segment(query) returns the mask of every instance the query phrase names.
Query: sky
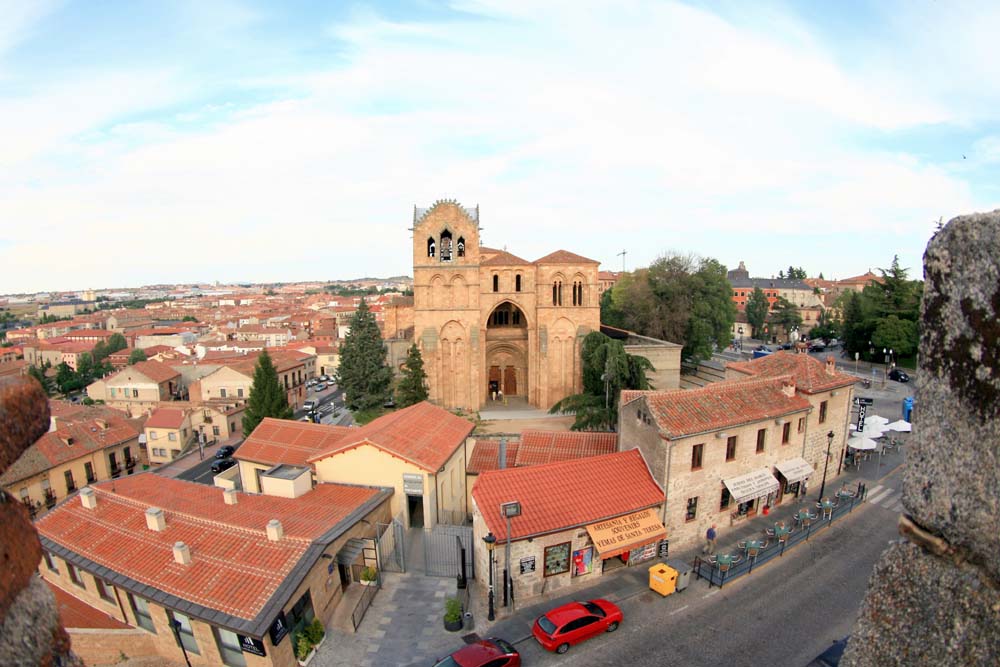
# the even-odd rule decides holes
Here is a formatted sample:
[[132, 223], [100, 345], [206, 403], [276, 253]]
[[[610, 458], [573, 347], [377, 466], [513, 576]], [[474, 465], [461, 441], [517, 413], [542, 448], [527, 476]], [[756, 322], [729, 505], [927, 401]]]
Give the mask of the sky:
[[360, 3], [189, 1], [80, 2], [0, 0], [0, 293], [135, 287], [156, 283], [304, 281], [411, 274], [412, 210], [445, 198], [480, 207], [482, 243], [533, 260], [561, 248], [598, 260], [611, 271], [645, 266], [667, 252], [712, 257], [733, 269], [743, 260], [752, 276], [771, 276], [792, 264], [828, 278], [845, 278], [890, 265], [894, 254], [918, 279], [925, 247], [939, 220], [1000, 206], [1000, 4], [926, 0], [718, 3], [473, 0]]

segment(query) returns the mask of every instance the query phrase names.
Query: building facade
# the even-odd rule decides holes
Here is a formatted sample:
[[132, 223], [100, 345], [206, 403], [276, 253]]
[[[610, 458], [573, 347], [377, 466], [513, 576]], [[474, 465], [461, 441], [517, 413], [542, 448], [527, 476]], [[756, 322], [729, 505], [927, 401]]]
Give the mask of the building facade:
[[413, 230], [414, 302], [414, 337], [423, 354], [432, 400], [444, 407], [477, 410], [495, 398], [493, 393], [525, 399], [529, 404], [546, 409], [566, 396], [581, 391], [580, 345], [585, 334], [600, 329], [598, 262], [561, 250], [530, 263], [505, 251], [480, 246], [479, 208], [466, 208], [453, 201], [439, 201], [427, 209], [415, 208]]

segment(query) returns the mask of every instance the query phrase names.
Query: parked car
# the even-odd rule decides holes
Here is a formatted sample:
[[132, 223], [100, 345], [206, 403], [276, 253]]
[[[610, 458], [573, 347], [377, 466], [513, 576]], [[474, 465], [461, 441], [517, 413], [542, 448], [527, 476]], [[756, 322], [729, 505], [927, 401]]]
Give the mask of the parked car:
[[809, 344], [808, 351], [811, 352], [821, 352], [825, 351], [826, 347], [822, 342], [814, 342]]
[[216, 452], [215, 457], [217, 459], [222, 459], [231, 457], [235, 451], [235, 447], [227, 445], [222, 447]]
[[314, 386], [314, 391], [319, 392], [324, 390], [327, 388], [327, 384], [324, 382], [317, 382]]
[[889, 372], [888, 377], [893, 380], [903, 383], [909, 382], [910, 378], [907, 373], [897, 368], [894, 368]]
[[307, 411], [311, 411], [315, 409], [317, 405], [317, 401], [310, 399], [303, 402], [303, 409]]
[[307, 380], [306, 385], [308, 386], [312, 386], [318, 383], [319, 382], [318, 378], [311, 378]]
[[214, 461], [211, 467], [211, 472], [215, 473], [219, 473], [238, 464], [233, 458], [225, 458]]
[[563, 654], [572, 646], [603, 632], [614, 632], [623, 620], [622, 612], [615, 604], [603, 599], [588, 601], [579, 601], [571, 602], [556, 608], [537, 618], [533, 626], [532, 633], [536, 640], [547, 650]]
[[321, 381], [324, 382], [328, 382], [330, 379], [328, 375], [324, 374], [319, 377], [320, 382]]
[[502, 639], [493, 637], [470, 644], [435, 662], [433, 667], [496, 667], [519, 667], [521, 662], [519, 653], [510, 643]]

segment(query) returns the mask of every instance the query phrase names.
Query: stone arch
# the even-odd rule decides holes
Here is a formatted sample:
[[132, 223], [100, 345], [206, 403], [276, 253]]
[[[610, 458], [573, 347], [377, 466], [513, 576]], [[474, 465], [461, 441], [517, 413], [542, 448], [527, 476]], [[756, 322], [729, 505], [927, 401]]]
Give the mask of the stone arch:
[[[530, 323], [528, 317], [527, 310], [515, 301], [505, 299], [494, 306], [487, 315], [481, 325], [488, 330], [496, 326], [520, 326], [526, 328], [530, 328]], [[497, 311], [502, 310], [505, 306], [509, 306], [520, 313], [520, 324], [499, 325], [495, 325], [491, 323], [493, 316]]]
[[560, 272], [556, 272], [552, 277], [552, 306], [562, 306], [564, 302], [563, 297], [563, 288], [567, 278]]
[[464, 326], [456, 320], [450, 320], [440, 329], [437, 362], [437, 374], [440, 379], [440, 400], [445, 407], [452, 408], [458, 407], [463, 408], [468, 407], [469, 359], [468, 334]]
[[573, 393], [579, 363], [577, 345], [577, 326], [566, 317], [560, 317], [549, 328], [548, 362], [550, 386], [549, 404], [553, 403]]
[[529, 395], [528, 352], [525, 340], [505, 341], [488, 343], [486, 351], [486, 386], [487, 402], [492, 401], [494, 388], [498, 391], [498, 395], [506, 397]]
[[586, 278], [581, 272], [577, 272], [572, 279], [573, 286], [572, 289], [573, 293], [572, 304], [578, 306], [584, 306], [587, 302], [587, 295]]
[[447, 295], [448, 287], [444, 277], [440, 274], [436, 274], [429, 280], [430, 299], [428, 300], [433, 308], [442, 308], [447, 302]]
[[454, 275], [451, 279], [451, 306], [455, 308], [466, 308], [468, 305], [468, 288], [464, 278], [460, 275]]

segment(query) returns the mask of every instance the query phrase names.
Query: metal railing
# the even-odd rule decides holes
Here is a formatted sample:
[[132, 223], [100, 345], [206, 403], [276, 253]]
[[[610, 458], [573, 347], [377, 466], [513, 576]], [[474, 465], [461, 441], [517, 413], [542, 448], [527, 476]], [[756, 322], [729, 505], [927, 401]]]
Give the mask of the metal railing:
[[366, 586], [363, 592], [351, 615], [352, 623], [353, 627], [356, 632], [381, 585], [380, 581], [377, 580]]
[[721, 588], [727, 581], [752, 573], [753, 569], [773, 559], [782, 557], [786, 550], [795, 546], [801, 542], [809, 540], [812, 534], [823, 529], [852, 512], [854, 508], [864, 502], [864, 493], [855, 497], [842, 498], [837, 505], [825, 514], [822, 509], [817, 509], [817, 518], [806, 525], [797, 525], [782, 539], [768, 535], [768, 544], [757, 551], [756, 556], [748, 556], [745, 552], [741, 559], [728, 566], [718, 564], [702, 556], [696, 557], [693, 565], [696, 578], [708, 580], [710, 587], [717, 585]]

